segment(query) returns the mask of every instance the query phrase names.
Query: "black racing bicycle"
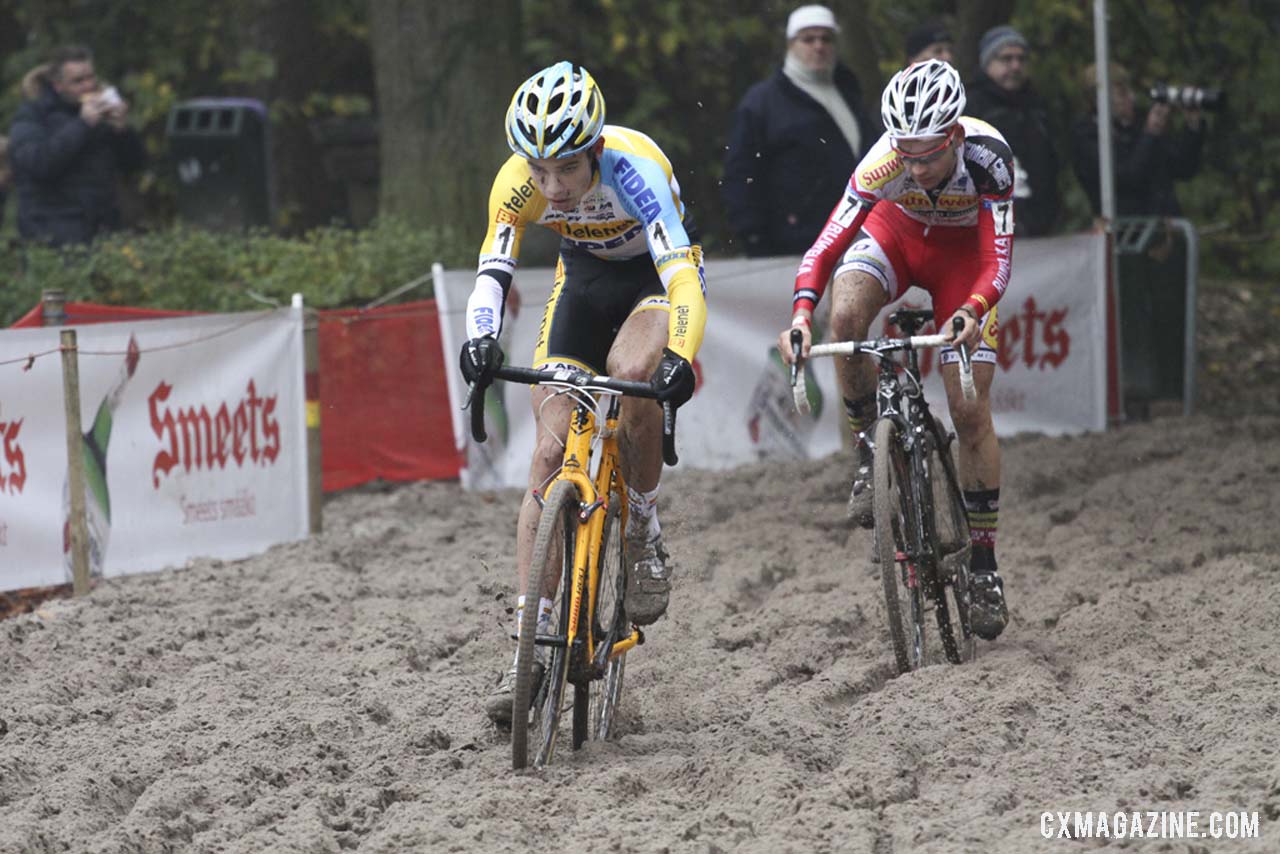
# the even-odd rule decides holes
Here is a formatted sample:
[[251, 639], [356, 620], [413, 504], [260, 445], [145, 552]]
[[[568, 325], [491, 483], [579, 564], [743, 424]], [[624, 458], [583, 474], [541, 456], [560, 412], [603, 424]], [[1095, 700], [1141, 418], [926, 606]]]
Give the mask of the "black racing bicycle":
[[[866, 354], [878, 359], [877, 404], [878, 416], [871, 430], [875, 553], [882, 583], [893, 650], [899, 671], [905, 673], [927, 664], [927, 613], [932, 609], [945, 659], [955, 664], [973, 659], [977, 645], [970, 625], [969, 525], [950, 445], [954, 437], [931, 412], [923, 392], [917, 350], [951, 344], [945, 335], [916, 335], [933, 316], [932, 310], [900, 309], [888, 318], [906, 337], [812, 345], [809, 357]], [[793, 355], [792, 383], [797, 410], [807, 411], [799, 330], [791, 332]], [[960, 357], [961, 386], [967, 400], [975, 393], [970, 356], [964, 347], [955, 347]], [[963, 321], [958, 321], [956, 333], [963, 329]], [[905, 359], [894, 358], [895, 353], [905, 353]]]

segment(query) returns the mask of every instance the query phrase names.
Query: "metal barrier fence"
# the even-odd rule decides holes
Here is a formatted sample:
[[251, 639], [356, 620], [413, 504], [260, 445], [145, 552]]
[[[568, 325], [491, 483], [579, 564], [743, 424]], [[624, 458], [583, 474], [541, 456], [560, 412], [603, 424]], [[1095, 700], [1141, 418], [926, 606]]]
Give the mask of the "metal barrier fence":
[[[1117, 257], [1117, 321], [1121, 367], [1121, 389], [1126, 413], [1142, 409], [1155, 400], [1181, 396], [1183, 415], [1191, 415], [1196, 399], [1196, 309], [1198, 278], [1198, 232], [1193, 224], [1185, 218], [1142, 217], [1118, 217], [1115, 222], [1115, 250]], [[1185, 259], [1178, 264], [1174, 235], [1181, 235]]]

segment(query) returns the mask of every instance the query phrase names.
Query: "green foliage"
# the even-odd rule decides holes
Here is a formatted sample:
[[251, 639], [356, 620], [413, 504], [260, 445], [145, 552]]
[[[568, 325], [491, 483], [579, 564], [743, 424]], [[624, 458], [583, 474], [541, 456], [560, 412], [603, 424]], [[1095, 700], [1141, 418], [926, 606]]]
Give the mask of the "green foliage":
[[[589, 66], [606, 92], [610, 121], [638, 128], [652, 136], [671, 157], [686, 198], [710, 249], [728, 247], [719, 189], [723, 151], [733, 109], [748, 87], [776, 69], [784, 56], [784, 20], [799, 0], [705, 0], [692, 6], [680, 0], [522, 0], [523, 20], [494, 30], [495, 43], [456, 45], [458, 50], [503, 50], [507, 44], [522, 46], [521, 64], [528, 70], [567, 57]], [[1203, 230], [1205, 267], [1211, 273], [1275, 277], [1280, 268], [1280, 134], [1274, 133], [1280, 113], [1280, 19], [1271, 0], [1214, 3], [1207, 0], [1109, 0], [1112, 57], [1130, 69], [1141, 92], [1156, 80], [1224, 87], [1231, 95], [1227, 109], [1213, 118], [1201, 174], [1178, 189], [1187, 215]], [[163, 120], [174, 103], [196, 95], [248, 95], [289, 68], [252, 38], [272, 0], [178, 0], [161, 5], [108, 3], [101, 0], [43, 0], [39, 4], [0, 0], [0, 26], [12, 23], [0, 69], [0, 114], [11, 116], [18, 103], [18, 80], [53, 44], [75, 39], [96, 48], [100, 72], [123, 90], [156, 160], [142, 186], [152, 209], [168, 217]], [[1090, 98], [1079, 89], [1079, 71], [1094, 60], [1092, 3], [1079, 0], [1015, 0], [1012, 22], [1028, 37], [1033, 49], [1032, 78], [1058, 118], [1066, 225], [1081, 228], [1091, 220], [1086, 200], [1070, 169], [1067, 133], [1073, 119], [1090, 110]], [[291, 119], [359, 115], [375, 109], [368, 80], [353, 83], [351, 55], [369, 50], [368, 0], [315, 0], [308, 20], [335, 58], [314, 67], [312, 91], [272, 101], [272, 116]], [[855, 34], [867, 34], [877, 68], [886, 79], [899, 66], [904, 32], [925, 18], [943, 18], [957, 31], [982, 5], [950, 0], [832, 0], [845, 31], [841, 49], [850, 65]], [[867, 82], [863, 96], [874, 112], [877, 94]], [[488, 183], [468, 190], [483, 198]], [[446, 74], [448, 60], [436, 57], [439, 68]], [[502, 102], [519, 81], [511, 79]], [[500, 115], [490, 125], [500, 134]]]
[[[260, 308], [264, 299], [287, 305], [293, 293], [302, 293], [307, 304], [320, 308], [362, 306], [429, 272], [434, 261], [459, 267], [473, 263], [474, 246], [462, 247], [453, 232], [423, 232], [393, 220], [379, 220], [373, 227], [358, 231], [336, 228], [318, 228], [295, 240], [265, 234], [223, 235], [183, 228], [145, 234], [117, 234], [86, 247], [61, 250], [11, 243], [0, 251], [0, 269], [16, 271], [0, 291], [0, 326], [7, 326], [39, 302], [42, 289], [62, 288], [70, 299], [126, 306], [199, 311], [236, 311]], [[432, 295], [430, 284], [406, 294], [405, 299], [421, 299]]]

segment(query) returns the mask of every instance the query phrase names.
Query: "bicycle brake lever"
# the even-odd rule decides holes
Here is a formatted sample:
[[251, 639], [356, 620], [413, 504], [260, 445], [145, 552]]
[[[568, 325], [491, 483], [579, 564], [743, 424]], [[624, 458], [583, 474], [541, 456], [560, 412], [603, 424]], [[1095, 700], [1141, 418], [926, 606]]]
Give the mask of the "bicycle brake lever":
[[[958, 343], [954, 347], [959, 356], [960, 361], [959, 376], [961, 388], [964, 399], [973, 401], [976, 397], [976, 389], [973, 377], [971, 356], [967, 347]], [[963, 332], [965, 324], [963, 318], [955, 317], [952, 322], [953, 337], [958, 336]]]
[[677, 408], [668, 401], [661, 402], [663, 413], [663, 458], [666, 465], [673, 467], [678, 464], [678, 457], [675, 447], [675, 429]]
[[790, 334], [790, 341], [793, 357], [790, 372], [790, 377], [793, 394], [793, 404], [797, 412], [806, 415], [810, 413], [810, 408], [806, 390], [807, 386], [802, 358], [803, 334], [799, 328], [792, 328]]
[[478, 383], [471, 383], [463, 409], [470, 409], [470, 426], [473, 439], [478, 443], [483, 443], [488, 439], [484, 424], [484, 403], [486, 387]]
[[790, 373], [792, 386], [796, 385], [799, 371], [801, 370], [801, 365], [803, 346], [803, 332], [798, 328], [793, 327], [790, 332], [790, 342], [793, 359]]

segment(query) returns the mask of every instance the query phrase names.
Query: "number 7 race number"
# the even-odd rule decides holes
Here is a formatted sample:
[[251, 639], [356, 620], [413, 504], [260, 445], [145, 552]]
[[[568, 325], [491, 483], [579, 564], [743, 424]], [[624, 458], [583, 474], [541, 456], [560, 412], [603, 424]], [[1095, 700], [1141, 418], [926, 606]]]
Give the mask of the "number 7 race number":
[[996, 236], [1008, 236], [1014, 234], [1014, 224], [1013, 203], [1010, 199], [992, 205], [992, 210], [994, 221], [994, 228]]

